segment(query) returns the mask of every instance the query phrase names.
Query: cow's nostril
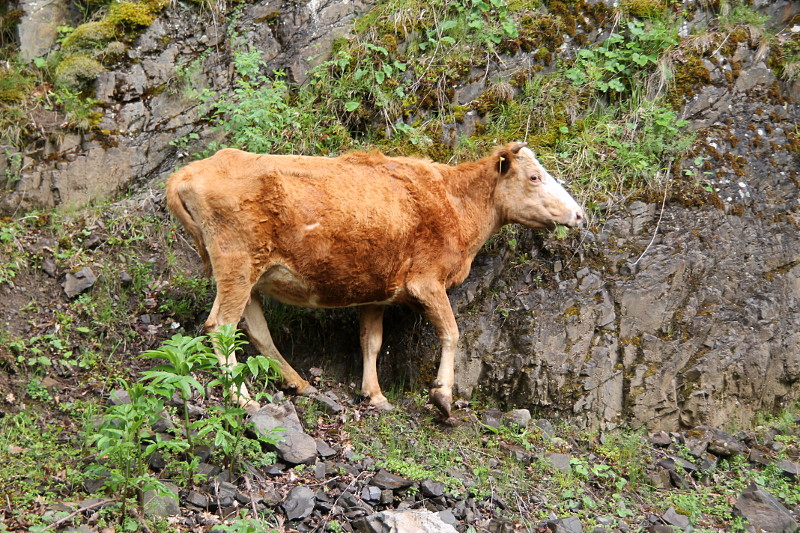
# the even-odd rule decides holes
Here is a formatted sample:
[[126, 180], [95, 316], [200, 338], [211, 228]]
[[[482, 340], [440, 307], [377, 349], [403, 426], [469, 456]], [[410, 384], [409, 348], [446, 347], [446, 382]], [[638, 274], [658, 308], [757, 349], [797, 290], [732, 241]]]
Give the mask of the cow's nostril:
[[575, 215], [575, 219], [577, 223], [581, 223], [583, 221], [584, 217], [584, 215], [582, 211], [577, 211]]

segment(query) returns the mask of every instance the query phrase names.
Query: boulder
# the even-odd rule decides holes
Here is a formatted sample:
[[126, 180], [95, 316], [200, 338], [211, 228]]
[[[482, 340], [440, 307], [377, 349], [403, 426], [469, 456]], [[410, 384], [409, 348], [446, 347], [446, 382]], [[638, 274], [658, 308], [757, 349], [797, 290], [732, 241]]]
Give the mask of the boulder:
[[353, 523], [354, 530], [360, 533], [403, 533], [407, 532], [424, 533], [456, 533], [457, 531], [452, 525], [448, 524], [437, 514], [429, 511], [411, 510], [390, 510], [371, 515]]
[[753, 482], [740, 496], [734, 505], [733, 511], [734, 515], [743, 518], [758, 531], [773, 533], [795, 533], [798, 529], [798, 524], [786, 507], [765, 490]]

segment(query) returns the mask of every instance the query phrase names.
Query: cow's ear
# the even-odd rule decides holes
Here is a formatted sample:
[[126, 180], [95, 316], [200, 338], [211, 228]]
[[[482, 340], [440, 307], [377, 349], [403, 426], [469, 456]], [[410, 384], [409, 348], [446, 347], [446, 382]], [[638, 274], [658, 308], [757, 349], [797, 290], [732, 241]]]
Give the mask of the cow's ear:
[[511, 167], [512, 163], [513, 156], [509, 150], [503, 150], [498, 153], [497, 169], [500, 176], [505, 176], [509, 171]]

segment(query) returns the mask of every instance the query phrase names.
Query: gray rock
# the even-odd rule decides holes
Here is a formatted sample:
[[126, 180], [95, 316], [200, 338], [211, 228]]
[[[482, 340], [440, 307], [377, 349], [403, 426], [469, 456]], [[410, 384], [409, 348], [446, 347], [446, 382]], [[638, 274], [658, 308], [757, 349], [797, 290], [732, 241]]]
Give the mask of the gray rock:
[[407, 532], [422, 533], [456, 533], [457, 531], [453, 526], [447, 523], [437, 514], [429, 511], [411, 510], [391, 510], [374, 514], [357, 521], [352, 524], [355, 530], [361, 533], [403, 533]]
[[564, 518], [545, 522], [547, 527], [552, 533], [583, 533], [582, 524], [578, 518], [574, 516]]
[[131, 400], [129, 395], [127, 391], [123, 389], [116, 389], [110, 393], [109, 398], [110, 404], [115, 405], [130, 404]]
[[572, 469], [570, 464], [571, 458], [569, 455], [558, 453], [550, 453], [545, 457], [549, 463], [554, 469], [559, 471], [563, 473], [570, 473]]
[[535, 421], [535, 425], [540, 429], [544, 438], [548, 440], [553, 438], [555, 435], [555, 429], [550, 421], [543, 419], [539, 419]]
[[669, 434], [663, 431], [659, 431], [651, 434], [648, 438], [648, 442], [658, 447], [667, 447], [673, 443]]
[[662, 518], [666, 523], [677, 527], [685, 530], [690, 527], [690, 521], [688, 516], [679, 513], [673, 508], [675, 507], [670, 507], [664, 514]]
[[531, 415], [529, 410], [525, 409], [517, 409], [508, 412], [504, 414], [503, 418], [503, 422], [509, 425], [516, 426], [521, 428], [525, 428], [531, 419]]
[[765, 490], [753, 482], [739, 497], [734, 506], [733, 511], [734, 515], [744, 518], [748, 523], [758, 531], [785, 533], [795, 533], [798, 529], [798, 524], [786, 507]]
[[317, 444], [312, 437], [302, 432], [291, 430], [284, 434], [282, 440], [274, 444], [268, 444], [269, 448], [273, 449], [281, 460], [293, 464], [313, 464], [317, 456]]
[[68, 21], [70, 3], [66, 0], [20, 0], [19, 6], [25, 14], [17, 25], [20, 47], [19, 52], [22, 60], [28, 62], [47, 54], [55, 43], [58, 36], [57, 27], [63, 25]]
[[315, 504], [315, 496], [312, 490], [304, 486], [297, 486], [290, 491], [282, 505], [288, 520], [301, 520], [310, 515], [314, 508]]
[[92, 287], [97, 282], [97, 277], [89, 267], [84, 267], [73, 273], [67, 273], [63, 288], [66, 295], [70, 298], [72, 298], [84, 292]]
[[398, 490], [410, 487], [413, 483], [412, 481], [390, 473], [382, 468], [374, 475], [370, 481], [371, 484], [381, 489]]
[[178, 493], [179, 488], [169, 483], [164, 483], [166, 490], [165, 494], [159, 495], [156, 490], [150, 490], [146, 492], [143, 497], [144, 507], [144, 516], [149, 519], [160, 518], [164, 518], [180, 514]]
[[271, 404], [265, 405], [257, 412], [251, 416], [249, 420], [252, 423], [257, 434], [264, 436], [270, 436], [272, 431], [280, 428], [302, 432], [303, 428], [293, 404], [287, 401], [279, 405]]

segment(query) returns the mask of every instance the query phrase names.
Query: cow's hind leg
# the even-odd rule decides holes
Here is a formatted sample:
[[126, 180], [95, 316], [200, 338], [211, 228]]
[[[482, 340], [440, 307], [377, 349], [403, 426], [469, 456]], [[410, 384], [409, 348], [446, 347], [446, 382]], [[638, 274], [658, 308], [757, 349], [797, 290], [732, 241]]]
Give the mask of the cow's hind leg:
[[459, 335], [458, 327], [447, 295], [444, 286], [439, 284], [422, 282], [409, 285], [409, 291], [423, 307], [423, 312], [434, 326], [442, 344], [442, 353], [437, 378], [430, 391], [430, 400], [440, 411], [449, 423], [453, 421], [451, 415], [452, 391], [454, 384], [454, 369], [455, 357]]
[[382, 340], [384, 307], [377, 305], [368, 305], [360, 307], [360, 338], [363, 360], [362, 387], [361, 391], [364, 396], [369, 397], [370, 404], [380, 409], [391, 410], [393, 407], [383, 395], [379, 384], [376, 367], [378, 354], [381, 349]]
[[[245, 268], [240, 270], [228, 272], [223, 276], [217, 275], [217, 294], [210, 314], [205, 324], [205, 329], [209, 334], [217, 331], [220, 326], [227, 324], [238, 325], [250, 297], [249, 271]], [[235, 398], [240, 406], [252, 411], [260, 407], [256, 401], [252, 400], [246, 387], [243, 383], [238, 390], [232, 389]], [[215, 351], [221, 368], [226, 371], [236, 365], [236, 353], [224, 354], [215, 346]], [[243, 267], [247, 264], [243, 262]]]
[[276, 360], [286, 386], [300, 394], [309, 395], [318, 391], [300, 376], [282, 356], [275, 346], [268, 327], [260, 301], [260, 294], [254, 291], [244, 310], [244, 326], [252, 343], [261, 354]]

